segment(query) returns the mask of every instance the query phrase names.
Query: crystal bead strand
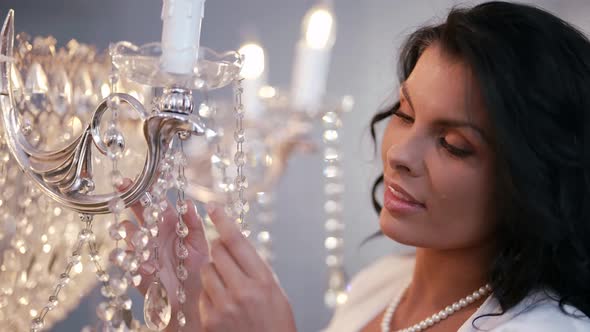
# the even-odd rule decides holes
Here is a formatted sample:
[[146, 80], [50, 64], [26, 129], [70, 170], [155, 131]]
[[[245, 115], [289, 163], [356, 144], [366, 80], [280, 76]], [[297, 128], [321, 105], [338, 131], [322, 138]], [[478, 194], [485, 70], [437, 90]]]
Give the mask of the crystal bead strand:
[[325, 179], [325, 185], [324, 190], [326, 199], [324, 209], [326, 216], [325, 226], [326, 236], [324, 244], [327, 252], [326, 260], [326, 264], [328, 268], [328, 288], [325, 294], [325, 303], [328, 307], [333, 308], [346, 302], [347, 298], [346, 288], [347, 282], [343, 266], [343, 236], [344, 226], [342, 214], [342, 196], [343, 190], [342, 171], [340, 165], [341, 158], [339, 144], [339, 130], [341, 127], [341, 121], [337, 112], [332, 111], [328, 111], [322, 116], [324, 151], [324, 164], [323, 175]]
[[258, 192], [256, 201], [259, 209], [258, 210], [256, 221], [257, 221], [257, 226], [256, 245], [259, 255], [268, 262], [270, 262], [274, 259], [274, 255], [272, 251], [272, 240], [269, 228], [272, 224], [274, 220], [273, 204], [274, 200], [273, 192], [269, 191]]
[[237, 193], [235, 201], [233, 203], [234, 211], [237, 216], [236, 222], [240, 227], [242, 233], [246, 238], [251, 234], [245, 221], [245, 215], [249, 210], [249, 204], [245, 197], [245, 190], [248, 186], [248, 183], [243, 171], [243, 167], [246, 162], [246, 156], [243, 149], [243, 144], [245, 140], [245, 131], [243, 126], [244, 110], [244, 106], [242, 100], [243, 89], [241, 83], [242, 79], [236, 79], [234, 85], [234, 104], [234, 113], [236, 121], [234, 136], [234, 138], [236, 145], [236, 152], [234, 156], [234, 160], [236, 167], [236, 177], [234, 183], [235, 189]]
[[[115, 298], [111, 297], [114, 292], [110, 282], [110, 276], [103, 268], [100, 263], [101, 258], [99, 252], [99, 248], [96, 242], [94, 233], [92, 231], [90, 226], [88, 226], [89, 231], [87, 244], [89, 251], [91, 261], [94, 265], [96, 271], [96, 275], [99, 281], [102, 285], [101, 290], [102, 295], [112, 300], [109, 302], [103, 302], [99, 304], [96, 310], [97, 315], [103, 322], [107, 326], [115, 325], [120, 326], [122, 318], [127, 317], [132, 318], [130, 311], [132, 306], [132, 300], [125, 294]], [[140, 323], [135, 320], [133, 320], [130, 325], [133, 328], [137, 327]], [[91, 220], [91, 216], [87, 216], [88, 220]]]
[[235, 190], [235, 187], [231, 178], [227, 174], [227, 169], [230, 165], [230, 161], [221, 144], [222, 139], [224, 134], [222, 129], [215, 130], [209, 129], [211, 128], [215, 128], [215, 120], [214, 116], [215, 112], [215, 108], [210, 104], [208, 92], [204, 90], [204, 100], [199, 109], [199, 116], [208, 119], [209, 125], [206, 134], [207, 143], [214, 146], [215, 151], [211, 158], [211, 162], [214, 167], [213, 171], [213, 175], [216, 185], [215, 189], [219, 190], [227, 195], [226, 213], [229, 215], [233, 215], [233, 211], [231, 207], [232, 198], [232, 194]]
[[[126, 230], [120, 219], [120, 215], [125, 208], [124, 202], [119, 196], [115, 196], [109, 203], [109, 209], [113, 216], [112, 222], [109, 227], [109, 235], [115, 242], [115, 248], [111, 251], [110, 258], [113, 263], [121, 269], [121, 273], [117, 276], [108, 277], [108, 286], [103, 285], [102, 293], [109, 301], [101, 303], [97, 309], [100, 319], [110, 326], [117, 328], [124, 322], [129, 329], [131, 320], [124, 321], [123, 317], [132, 317], [130, 309], [132, 302], [126, 294], [128, 287], [131, 273], [136, 273], [139, 263], [134, 255], [128, 254], [120, 246], [120, 241], [126, 239], [127, 235]], [[111, 160], [112, 168], [109, 176], [113, 191], [117, 193], [123, 183], [123, 177], [118, 168], [118, 161], [122, 159], [125, 148], [125, 141], [122, 133], [118, 127], [119, 110], [121, 102], [119, 98], [114, 95], [119, 77], [115, 67], [109, 77], [112, 94], [108, 97], [107, 104], [111, 115], [111, 119], [107, 129], [104, 134], [103, 141], [107, 148], [107, 157]], [[101, 275], [99, 279], [105, 277]]]
[[72, 251], [72, 255], [68, 258], [68, 262], [64, 271], [60, 274], [58, 282], [44, 307], [42, 308], [37, 317], [32, 320], [30, 331], [35, 332], [41, 331], [44, 328], [45, 318], [49, 311], [55, 309], [58, 304], [58, 297], [60, 292], [70, 281], [70, 271], [78, 264], [80, 264], [81, 258], [81, 251], [83, 246], [93, 235], [91, 228], [92, 224], [92, 216], [81, 214], [80, 218], [86, 225], [78, 234], [78, 240]]
[[[163, 222], [163, 213], [168, 207], [167, 192], [174, 184], [173, 174], [174, 166], [178, 163], [177, 156], [174, 151], [171, 144], [159, 163], [159, 176], [153, 185], [149, 194], [150, 200], [144, 208], [143, 217], [145, 227], [141, 227], [132, 240], [136, 249], [143, 248], [138, 254], [143, 262], [150, 259], [149, 254], [151, 245], [151, 257], [155, 270], [154, 274], [155, 278], [148, 289], [144, 302], [144, 319], [148, 328], [152, 330], [162, 331], [168, 326], [171, 316], [171, 307], [166, 289], [161, 282], [159, 276], [159, 249], [157, 239], [159, 232], [159, 223]], [[179, 301], [185, 302], [185, 296], [178, 295]]]
[[[187, 180], [185, 176], [186, 157], [184, 154], [183, 140], [189, 137], [180, 133], [179, 135], [179, 149], [176, 153], [177, 158], [175, 158], [176, 164], [178, 171], [177, 177], [175, 182], [177, 191], [177, 196], [176, 209], [178, 220], [176, 226], [176, 233], [178, 237], [178, 249], [176, 253], [177, 254], [178, 262], [176, 273], [179, 285], [178, 284], [177, 294], [184, 294], [184, 283], [188, 276], [188, 272], [184, 264], [185, 259], [188, 257], [188, 250], [185, 245], [184, 240], [189, 235], [189, 230], [182, 217], [188, 212], [188, 208], [184, 191], [187, 184]], [[176, 316], [178, 327], [178, 331], [180, 332], [186, 324], [186, 317], [184, 313], [184, 304], [187, 297], [179, 297], [179, 309]]]

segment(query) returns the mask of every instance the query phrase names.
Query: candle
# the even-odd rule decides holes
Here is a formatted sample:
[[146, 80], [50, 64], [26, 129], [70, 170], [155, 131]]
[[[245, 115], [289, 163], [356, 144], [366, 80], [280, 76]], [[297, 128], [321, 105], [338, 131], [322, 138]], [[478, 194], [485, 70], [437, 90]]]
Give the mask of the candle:
[[329, 6], [323, 5], [319, 5], [311, 9], [306, 15], [303, 22], [303, 33], [302, 38], [297, 45], [292, 87], [292, 101], [294, 109], [305, 111], [313, 111], [318, 109], [321, 105], [326, 89], [327, 75], [329, 70], [331, 51], [335, 38], [335, 25], [334, 18]]
[[162, 10], [161, 17], [163, 24], [161, 46], [162, 46], [161, 67], [164, 71], [175, 74], [192, 74], [196, 62], [200, 40], [201, 24], [204, 13], [204, 8], [205, 0], [164, 0]]
[[262, 87], [264, 87], [266, 83], [265, 56], [264, 49], [259, 45], [255, 43], [247, 43], [240, 48], [238, 52], [244, 56], [244, 63], [242, 68], [240, 74], [243, 79], [242, 83], [243, 91], [242, 100], [245, 111], [245, 116], [252, 119], [257, 118], [263, 113], [263, 105], [259, 94]]

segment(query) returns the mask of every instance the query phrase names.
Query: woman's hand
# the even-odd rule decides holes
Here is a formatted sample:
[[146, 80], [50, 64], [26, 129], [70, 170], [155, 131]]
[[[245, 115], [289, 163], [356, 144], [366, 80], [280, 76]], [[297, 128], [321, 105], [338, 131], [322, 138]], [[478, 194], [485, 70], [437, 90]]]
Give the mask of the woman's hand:
[[296, 328], [291, 308], [287, 298], [270, 268], [257, 253], [254, 247], [242, 235], [235, 224], [224, 215], [222, 209], [214, 206], [208, 206], [208, 212], [219, 234], [219, 238], [211, 243], [211, 251], [212, 261], [202, 265], [201, 272], [201, 279], [203, 290], [199, 299], [199, 307], [202, 326], [206, 332], [295, 332]]
[[[188, 273], [188, 277], [185, 283], [186, 300], [184, 306], [184, 313], [187, 321], [184, 331], [201, 331], [198, 306], [197, 300], [201, 293], [201, 286], [199, 274], [200, 268], [209, 261], [209, 246], [205, 234], [202, 221], [197, 212], [193, 201], [187, 200], [188, 212], [181, 217], [189, 229], [189, 233], [184, 242], [189, 252], [188, 258], [183, 261]], [[163, 213], [163, 220], [159, 225], [159, 233], [157, 240], [160, 272], [159, 276], [168, 293], [168, 297], [172, 308], [172, 315], [167, 331], [178, 331], [176, 316], [180, 305], [176, 291], [180, 285], [176, 275], [176, 269], [179, 261], [175, 252], [178, 239], [176, 232], [176, 225], [178, 221], [178, 217], [172, 202], [168, 202], [168, 206]], [[140, 265], [139, 270], [142, 277], [142, 282], [137, 288], [144, 296], [154, 279], [156, 268], [151, 259]], [[127, 234], [126, 239], [128, 250], [134, 250], [131, 240], [140, 227], [129, 221], [123, 221]], [[138, 201], [130, 207], [138, 221], [139, 225], [144, 225], [143, 211], [144, 209]], [[127, 179], [121, 187], [125, 188], [130, 185], [131, 181]]]

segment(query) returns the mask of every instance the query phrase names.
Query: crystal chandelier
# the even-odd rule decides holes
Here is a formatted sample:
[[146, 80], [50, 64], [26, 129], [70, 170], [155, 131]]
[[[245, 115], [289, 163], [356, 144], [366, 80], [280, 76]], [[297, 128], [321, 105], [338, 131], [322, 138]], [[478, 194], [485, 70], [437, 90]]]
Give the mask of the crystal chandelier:
[[[110, 46], [110, 68], [105, 78], [96, 58], [88, 57], [80, 59], [61, 50], [56, 54], [50, 45], [37, 54], [28, 52], [23, 40], [14, 50], [14, 12], [9, 13], [1, 32], [0, 103], [2, 110], [4, 144], [11, 154], [2, 161], [16, 163], [41, 192], [62, 207], [79, 213], [79, 230], [65, 264], [48, 297], [35, 303], [46, 303], [36, 311], [30, 311], [32, 332], [44, 329], [48, 313], [56, 308], [69, 284], [84, 256], [92, 262], [105, 299], [96, 310], [103, 323], [102, 329], [139, 329], [139, 323], [131, 315], [131, 301], [126, 294], [129, 284], [138, 285], [141, 280], [138, 269], [140, 263], [159, 258], [154, 239], [158, 236], [158, 224], [166, 207], [168, 189], [173, 187], [177, 193], [176, 211], [178, 216], [177, 229], [178, 289], [167, 290], [159, 280], [157, 272], [148, 290], [144, 306], [144, 317], [147, 327], [154, 330], [164, 330], [173, 318], [180, 330], [186, 323], [181, 296], [177, 317], [172, 317], [167, 292], [184, 293], [183, 284], [187, 274], [184, 264], [188, 252], [183, 240], [189, 232], [181, 217], [188, 211], [184, 193], [186, 185], [183, 143], [192, 136], [205, 136], [206, 127], [201, 118], [193, 112], [194, 93], [200, 93], [234, 84], [236, 132], [243, 131], [242, 122], [244, 110], [241, 104], [241, 89], [238, 76], [243, 59], [235, 51], [220, 55], [199, 45], [201, 22], [204, 10], [204, 1], [176, 1], [164, 1], [162, 43], [154, 43], [138, 47], [124, 41]], [[246, 211], [243, 140], [235, 134], [236, 153], [234, 159], [237, 171], [232, 194], [233, 204], [243, 208], [233, 214], [242, 225]], [[119, 242], [127, 236], [120, 217], [125, 208], [138, 201], [145, 207], [144, 217], [145, 223], [132, 239], [133, 250], [126, 250]], [[138, 174], [132, 174], [133, 183], [125, 189], [121, 188], [124, 176], [127, 146], [142, 142], [146, 151], [143, 168]], [[101, 259], [102, 238], [94, 232], [95, 215], [109, 214], [108, 236], [115, 241], [107, 257], [116, 270], [108, 274]], [[52, 117], [61, 123], [63, 114], [77, 117], [81, 127], [67, 138], [63, 135], [41, 135]], [[150, 87], [156, 93], [148, 105], [130, 94], [118, 90], [123, 80]], [[98, 101], [93, 87], [92, 78], [106, 81], [107, 97]], [[143, 131], [142, 136], [123, 135], [124, 128], [135, 121]], [[14, 243], [20, 254], [27, 253], [28, 238], [16, 239]], [[70, 96], [74, 97], [75, 112], [67, 112]], [[25, 84], [20, 84], [19, 77], [20, 70], [26, 70]], [[106, 157], [102, 162], [105, 166], [97, 167], [95, 160], [100, 155]], [[34, 267], [37, 256], [32, 254], [31, 263]], [[23, 263], [22, 256], [13, 260]], [[101, 174], [110, 165], [108, 174]], [[19, 240], [25, 241], [24, 245], [18, 246]], [[34, 52], [42, 49], [33, 45]]]
[[[164, 0], [162, 42], [136, 46], [127, 42], [113, 43], [106, 54], [99, 54], [93, 47], [72, 41], [59, 50], [53, 37], [31, 39], [23, 33], [14, 37], [14, 12], [8, 13], [0, 37], [0, 103], [3, 125], [0, 129], [0, 253], [0, 322], [14, 331], [39, 331], [52, 325], [78, 304], [80, 294], [88, 293], [98, 279], [105, 300], [97, 308], [101, 331], [163, 330], [172, 320], [180, 331], [190, 317], [182, 312], [187, 251], [183, 241], [189, 232], [181, 217], [187, 212], [185, 194], [201, 202], [216, 201], [227, 203], [226, 212], [236, 220], [246, 235], [255, 230], [254, 240], [262, 257], [272, 258], [269, 224], [273, 221], [272, 188], [294, 148], [320, 119], [323, 124], [326, 230], [326, 260], [329, 276], [326, 304], [332, 307], [346, 301], [342, 253], [342, 186], [338, 137], [341, 124], [340, 113], [353, 107], [349, 97], [337, 102], [323, 101], [329, 53], [334, 36], [329, 6], [321, 5], [312, 9], [304, 21], [304, 37], [299, 46], [291, 96], [239, 76], [245, 60], [239, 52], [216, 53], [198, 45], [205, 0]], [[149, 288], [144, 305], [144, 327], [132, 316], [127, 287], [141, 283], [138, 265], [149, 260], [157, 260], [158, 248], [154, 246], [163, 212], [167, 207], [167, 196], [176, 198], [177, 225], [178, 289], [167, 289], [156, 279]], [[122, 223], [128, 206], [136, 202], [144, 206], [145, 227], [132, 237], [133, 251], [129, 253], [121, 242], [127, 235]], [[232, 101], [210, 99], [210, 92], [232, 85]], [[181, 308], [173, 318], [167, 295], [170, 291], [177, 293]], [[250, 208], [249, 201], [256, 207], [255, 223], [249, 226], [243, 221]], [[133, 185], [121, 191], [124, 177], [133, 179]], [[321, 82], [312, 89], [304, 82]], [[246, 165], [248, 169], [248, 181], [243, 170]], [[249, 150], [243, 148], [247, 136]]]

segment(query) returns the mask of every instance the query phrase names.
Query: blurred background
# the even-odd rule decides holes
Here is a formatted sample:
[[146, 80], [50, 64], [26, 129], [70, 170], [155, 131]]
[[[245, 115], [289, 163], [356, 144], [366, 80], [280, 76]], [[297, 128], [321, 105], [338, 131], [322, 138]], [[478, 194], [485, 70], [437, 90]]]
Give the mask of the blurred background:
[[[441, 20], [451, 6], [476, 4], [481, 1], [420, 0], [406, 1], [376, 0], [334, 0], [334, 7], [337, 23], [337, 32], [328, 81], [328, 95], [336, 97], [351, 95], [355, 98], [355, 108], [344, 116], [341, 140], [345, 188], [344, 202], [346, 230], [344, 236], [346, 270], [350, 277], [376, 258], [398, 250], [407, 250], [387, 239], [376, 239], [361, 247], [360, 242], [378, 230], [377, 216], [371, 205], [370, 188], [380, 169], [379, 156], [374, 154], [374, 147], [369, 135], [368, 126], [371, 115], [394, 99], [397, 89], [396, 61], [399, 45], [409, 33], [421, 25]], [[297, 154], [290, 162], [277, 190], [276, 210], [279, 216], [272, 228], [276, 258], [273, 266], [292, 303], [299, 331], [318, 331], [330, 321], [331, 311], [324, 306], [323, 293], [325, 287], [323, 191], [322, 158], [320, 154]], [[16, 9], [16, 32], [26, 32], [32, 35], [54, 35], [60, 47], [73, 38], [105, 50], [110, 42], [126, 40], [139, 44], [160, 40], [161, 24], [160, 18], [161, 0], [0, 0], [0, 13], [4, 18], [9, 8]], [[302, 18], [308, 9], [317, 2], [310, 0], [207, 0], [201, 44], [216, 50], [236, 50], [246, 39], [255, 38], [266, 49], [269, 84], [287, 88], [291, 84], [295, 44], [300, 39]], [[525, 1], [545, 8], [586, 31], [590, 31], [590, 2], [586, 0], [540, 0]], [[54, 327], [51, 331], [78, 331], [85, 325], [96, 320], [95, 308], [101, 297], [97, 290], [83, 298], [79, 307], [65, 320]]]

